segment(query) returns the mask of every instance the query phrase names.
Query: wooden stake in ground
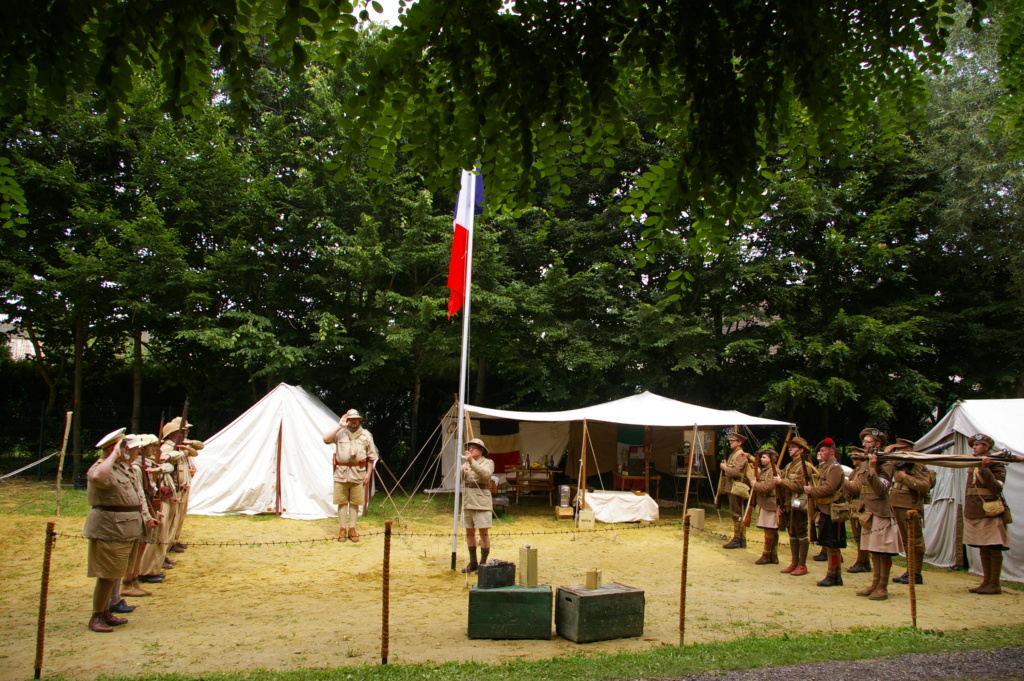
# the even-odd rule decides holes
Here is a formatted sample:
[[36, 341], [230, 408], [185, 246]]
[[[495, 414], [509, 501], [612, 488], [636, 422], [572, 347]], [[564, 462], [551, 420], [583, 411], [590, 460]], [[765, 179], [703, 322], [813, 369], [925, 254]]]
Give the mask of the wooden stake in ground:
[[69, 436], [73, 412], [66, 412], [66, 422], [62, 445], [59, 458], [56, 479], [56, 516], [60, 517], [61, 499], [61, 488], [63, 464], [66, 451], [66, 447]]
[[46, 537], [41, 584], [39, 612], [37, 626], [37, 638], [34, 675], [34, 679], [40, 679], [42, 666], [45, 638], [45, 623], [48, 595], [48, 586], [52, 552], [52, 548], [55, 542], [55, 522], [51, 521], [47, 523]]
[[386, 665], [388, 661], [389, 649], [389, 593], [390, 571], [390, 558], [392, 527], [392, 521], [388, 519], [385, 523], [383, 568], [382, 573], [382, 619], [381, 652], [382, 665]]
[[906, 550], [908, 567], [907, 571], [910, 603], [912, 623], [912, 627], [917, 628], [916, 589], [916, 552], [915, 541], [917, 530], [918, 511], [912, 510], [907, 513], [907, 545]]
[[688, 514], [683, 517], [683, 543], [681, 567], [680, 611], [679, 618], [679, 645], [684, 646], [685, 624], [685, 616], [687, 576], [688, 551], [689, 537], [691, 522], [691, 516]]

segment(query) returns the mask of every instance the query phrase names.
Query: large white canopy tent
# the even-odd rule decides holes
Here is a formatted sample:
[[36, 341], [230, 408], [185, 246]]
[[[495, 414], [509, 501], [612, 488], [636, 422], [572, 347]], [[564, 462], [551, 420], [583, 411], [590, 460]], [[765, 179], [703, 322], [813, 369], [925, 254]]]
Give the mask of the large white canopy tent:
[[205, 441], [205, 446], [196, 459], [197, 472], [192, 481], [188, 514], [214, 515], [275, 513], [289, 519], [322, 519], [336, 516], [331, 469], [333, 449], [322, 441], [322, 434], [338, 424], [340, 418], [314, 395], [301, 387], [281, 383], [229, 425]]
[[[578, 476], [582, 453], [586, 450], [588, 474], [605, 473], [614, 469], [618, 460], [618, 447], [616, 430], [619, 425], [652, 426], [651, 461], [659, 471], [676, 472], [674, 454], [692, 439], [695, 430], [703, 431], [736, 426], [761, 426], [788, 427], [791, 423], [747, 415], [737, 411], [712, 409], [663, 397], [650, 392], [642, 393], [598, 405], [565, 411], [533, 412], [492, 409], [467, 404], [465, 410], [476, 435], [490, 447], [488, 436], [479, 434], [479, 419], [501, 419], [519, 421], [520, 451], [530, 454], [534, 462], [550, 455], [555, 461], [567, 450], [565, 473], [570, 476]], [[452, 436], [442, 450], [442, 469], [446, 472], [454, 470], [457, 455], [455, 440]], [[454, 475], [444, 475], [444, 484], [453, 484]], [[596, 460], [597, 471], [592, 469]]]
[[[976, 433], [988, 434], [995, 442], [994, 450], [1005, 449], [1014, 454], [1024, 455], [1024, 399], [961, 400], [926, 434], [916, 444], [915, 449], [921, 451], [952, 438], [955, 444], [948, 454], [973, 455], [968, 439]], [[923, 531], [926, 546], [925, 561], [933, 565], [950, 568], [957, 566], [962, 544], [962, 529], [958, 529], [969, 469], [959, 468], [933, 467], [936, 473], [936, 484], [931, 494], [933, 502], [925, 507], [925, 525]], [[1024, 583], [1024, 464], [1011, 464], [1006, 466], [1007, 475], [1004, 487], [1004, 497], [1015, 519], [1008, 527], [1010, 550], [1004, 556], [1002, 579]], [[980, 551], [969, 547], [967, 551], [970, 571], [980, 574]]]

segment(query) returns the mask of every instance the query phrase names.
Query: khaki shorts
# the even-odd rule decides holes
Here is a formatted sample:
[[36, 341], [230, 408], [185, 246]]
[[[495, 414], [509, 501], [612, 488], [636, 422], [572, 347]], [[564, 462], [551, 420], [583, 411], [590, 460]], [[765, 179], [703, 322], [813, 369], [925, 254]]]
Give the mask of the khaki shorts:
[[469, 529], [486, 529], [492, 527], [492, 510], [468, 510], [464, 509], [461, 516], [461, 523], [464, 528]]
[[135, 542], [127, 540], [113, 541], [106, 541], [98, 539], [90, 539], [88, 546], [88, 567], [87, 576], [111, 580], [118, 580], [124, 577], [129, 568], [129, 560]]
[[334, 497], [333, 502], [338, 505], [349, 504], [360, 506], [364, 505], [364, 483], [345, 483], [334, 481]]

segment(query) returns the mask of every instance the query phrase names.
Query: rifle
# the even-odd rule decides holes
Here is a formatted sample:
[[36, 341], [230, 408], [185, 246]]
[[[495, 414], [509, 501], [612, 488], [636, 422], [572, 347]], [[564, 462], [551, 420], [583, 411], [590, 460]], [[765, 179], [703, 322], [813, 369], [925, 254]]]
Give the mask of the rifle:
[[[816, 527], [814, 523], [814, 506], [812, 498], [808, 495], [807, 497], [806, 512], [808, 516], [808, 524], [809, 540], [813, 543], [817, 541], [817, 534]], [[801, 462], [805, 485], [811, 485], [811, 479], [807, 467], [806, 457], [807, 453], [801, 457]]]

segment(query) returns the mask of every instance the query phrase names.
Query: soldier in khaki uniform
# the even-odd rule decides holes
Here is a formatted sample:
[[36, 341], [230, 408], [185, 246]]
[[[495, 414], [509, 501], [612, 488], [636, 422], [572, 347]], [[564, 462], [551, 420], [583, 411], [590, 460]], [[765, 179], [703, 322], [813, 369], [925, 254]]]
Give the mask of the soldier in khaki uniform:
[[156, 542], [160, 524], [164, 517], [162, 506], [154, 481], [155, 477], [160, 471], [154, 467], [160, 441], [154, 434], [143, 434], [135, 436], [140, 444], [140, 454], [131, 464], [144, 499], [148, 502], [143, 508], [159, 521], [155, 524], [147, 523], [142, 542], [137, 544], [138, 548], [135, 562], [129, 564], [129, 569], [122, 581], [121, 590], [122, 596], [141, 597], [149, 596], [153, 593], [142, 588], [139, 582], [139, 577], [144, 558], [151, 542]]
[[[125, 468], [130, 474], [138, 496], [142, 501], [141, 510], [145, 529], [156, 527], [159, 523], [159, 518], [155, 518], [151, 513], [145, 494], [139, 473], [139, 461], [144, 441], [140, 435], [127, 435], [121, 443], [122, 449], [122, 458], [114, 465]], [[133, 542], [127, 565], [126, 572], [122, 579], [115, 581], [109, 604], [109, 609], [112, 613], [123, 614], [132, 612], [136, 606], [129, 606], [121, 596], [134, 596], [138, 593], [130, 587], [130, 583], [122, 590], [122, 581], [130, 576], [134, 579], [136, 564], [145, 545], [142, 538]], [[124, 455], [128, 457], [125, 461]]]
[[[856, 508], [859, 503], [862, 489], [867, 485], [868, 467], [867, 455], [862, 447], [851, 447], [849, 455], [854, 466], [843, 486], [844, 498], [850, 503], [852, 508]], [[857, 556], [854, 564], [846, 570], [850, 573], [857, 573], [868, 572], [872, 570], [869, 553], [861, 547], [862, 523], [855, 513], [850, 519], [851, 534], [857, 547]]]
[[[733, 535], [730, 541], [722, 547], [726, 549], [746, 548], [745, 528], [742, 523], [745, 513], [746, 500], [749, 496], [749, 487], [754, 480], [753, 467], [753, 458], [743, 450], [744, 436], [733, 430], [726, 438], [732, 452], [727, 459], [721, 463], [722, 477], [722, 492], [728, 495], [730, 514], [733, 521]], [[748, 486], [748, 495], [743, 495], [733, 493], [737, 482]]]
[[[909, 528], [908, 513], [913, 510], [918, 512], [918, 517], [923, 520], [925, 498], [933, 484], [927, 468], [924, 465], [912, 462], [894, 462], [895, 475], [889, 497], [904, 546], [909, 544]], [[909, 583], [909, 576], [913, 573], [916, 585], [924, 583], [921, 571], [925, 549], [923, 534], [919, 525], [914, 537], [914, 565], [908, 565], [908, 569], [902, 576], [893, 578], [891, 582], [905, 584]], [[913, 451], [914, 443], [908, 439], [897, 438], [896, 442], [885, 449], [886, 452]]]
[[844, 472], [836, 457], [836, 446], [832, 438], [826, 438], [817, 445], [818, 472], [813, 478], [814, 485], [808, 484], [804, 486], [804, 493], [816, 500], [818, 544], [826, 549], [827, 561], [826, 577], [817, 583], [819, 587], [843, 586], [841, 571], [841, 549], [847, 546], [845, 523], [833, 522], [831, 515], [831, 505], [841, 497], [844, 477]]
[[1001, 594], [1000, 580], [1003, 561], [1003, 552], [1009, 550], [1008, 539], [1004, 514], [988, 516], [983, 503], [1001, 500], [1003, 486], [1006, 476], [1005, 465], [995, 461], [988, 455], [994, 442], [990, 436], [979, 433], [971, 437], [971, 444], [975, 456], [982, 457], [981, 467], [973, 468], [968, 476], [963, 510], [964, 516], [963, 540], [965, 545], [979, 547], [983, 569], [983, 582], [976, 587], [969, 588], [970, 592], [982, 595]]
[[[484, 443], [478, 439], [472, 439], [467, 442], [462, 467], [463, 492], [462, 501], [462, 524], [465, 529], [467, 545], [470, 555], [470, 563], [462, 569], [462, 573], [476, 572], [480, 563], [487, 563], [490, 548], [489, 529], [492, 525], [492, 514], [493, 508], [490, 488], [491, 478], [494, 472], [494, 462], [486, 457], [488, 451]], [[477, 546], [476, 533], [479, 529], [480, 562], [477, 561]]]
[[752, 488], [758, 509], [757, 527], [764, 530], [764, 549], [761, 556], [754, 563], [758, 565], [769, 564], [778, 564], [779, 507], [776, 489], [777, 485], [774, 465], [778, 458], [778, 453], [769, 448], [762, 448], [757, 455], [760, 466], [757, 475], [757, 479]]
[[91, 508], [83, 529], [83, 535], [89, 539], [88, 554], [88, 576], [96, 578], [93, 596], [92, 615], [87, 626], [94, 632], [111, 633], [111, 627], [126, 624], [128, 620], [111, 614], [109, 604], [114, 585], [126, 574], [134, 542], [141, 536], [143, 527], [142, 506], [144, 502], [139, 496], [132, 473], [123, 463], [127, 457], [122, 445], [125, 428], [106, 435], [96, 446], [102, 450], [102, 457], [87, 471], [87, 498]]
[[863, 481], [858, 509], [862, 525], [861, 548], [869, 552], [872, 564], [873, 578], [869, 586], [856, 592], [857, 596], [866, 596], [871, 600], [884, 600], [888, 598], [887, 588], [893, 556], [903, 551], [903, 545], [889, 497], [889, 492], [895, 472], [892, 462], [882, 462], [878, 460], [878, 449], [871, 449], [868, 458], [867, 474]]
[[803, 437], [795, 437], [790, 440], [788, 451], [792, 460], [775, 480], [778, 490], [784, 492], [779, 501], [783, 509], [783, 519], [790, 537], [791, 563], [780, 571], [794, 576], [801, 576], [807, 574], [806, 560], [809, 548], [807, 498], [803, 490], [806, 483], [804, 469], [810, 475], [815, 475], [818, 471], [813, 464], [804, 460], [811, 452], [810, 446]]
[[170, 534], [177, 505], [176, 500], [175, 466], [168, 461], [163, 444], [159, 443], [147, 446], [145, 465], [150, 474], [150, 480], [156, 488], [156, 496], [155, 503], [162, 518], [160, 524], [146, 533], [146, 545], [138, 572], [137, 581], [144, 583], [162, 583], [165, 577], [163, 571], [171, 538]]
[[343, 541], [347, 538], [353, 542], [360, 541], [355, 527], [360, 507], [364, 505], [366, 493], [379, 455], [371, 433], [361, 426], [363, 416], [355, 409], [350, 409], [340, 418], [338, 426], [324, 434], [323, 442], [336, 445], [333, 460], [334, 501], [338, 506], [339, 528], [338, 541]]

